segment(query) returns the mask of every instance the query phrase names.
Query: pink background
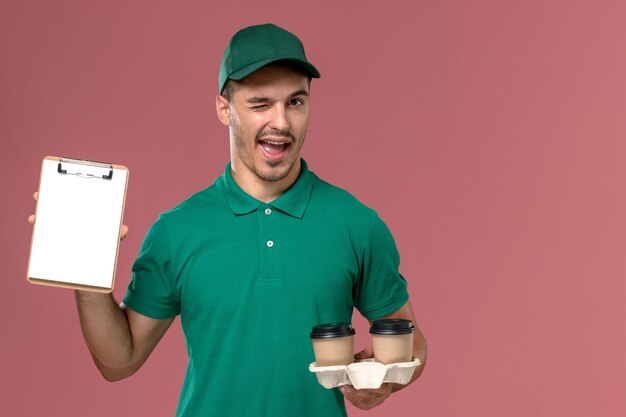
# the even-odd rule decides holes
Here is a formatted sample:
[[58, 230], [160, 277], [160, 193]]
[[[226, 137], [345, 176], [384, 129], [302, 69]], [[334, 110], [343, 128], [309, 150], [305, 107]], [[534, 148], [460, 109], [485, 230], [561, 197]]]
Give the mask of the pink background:
[[[31, 285], [25, 279], [31, 229], [25, 220], [35, 207], [30, 194], [37, 189], [41, 159], [48, 154], [102, 160], [127, 165], [131, 172], [125, 219], [132, 231], [121, 247], [115, 295], [124, 294], [131, 265], [146, 230], [159, 213], [212, 182], [228, 159], [227, 132], [214, 115], [219, 60], [230, 35], [245, 25], [272, 21], [299, 34], [323, 78], [313, 82], [311, 123], [304, 155], [318, 175], [346, 189], [378, 210], [396, 236], [418, 321], [429, 341], [429, 364], [421, 380], [369, 413], [349, 408], [350, 416], [626, 416], [624, 392], [626, 234], [624, 180], [626, 176], [626, 4], [622, 1], [378, 1], [302, 3], [282, 0], [269, 2], [151, 1], [1, 1], [0, 6], [0, 44], [1, 248], [2, 272], [0, 314], [3, 320], [0, 348], [0, 414], [10, 416], [173, 416], [187, 359], [178, 319], [139, 374], [113, 385], [100, 378], [83, 343], [71, 291]], [[355, 319], [360, 349], [368, 340], [366, 323]]]

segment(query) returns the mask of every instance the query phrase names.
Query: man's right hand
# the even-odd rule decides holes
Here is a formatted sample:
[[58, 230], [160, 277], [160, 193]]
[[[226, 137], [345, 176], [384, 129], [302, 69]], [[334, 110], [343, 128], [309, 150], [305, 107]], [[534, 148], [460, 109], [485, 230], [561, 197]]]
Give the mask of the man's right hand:
[[[128, 233], [129, 229], [127, 225], [122, 225], [120, 229], [120, 240], [124, 239]], [[37, 217], [33, 214], [30, 214], [28, 218], [28, 221], [32, 226], [35, 222], [35, 218]], [[37, 201], [38, 197], [38, 192], [34, 192], [36, 193], [33, 193], [33, 198], [36, 202]]]
[[[175, 318], [160, 320], [144, 316], [115, 302], [112, 293], [101, 293], [75, 290], [81, 328], [95, 364], [105, 379], [113, 381], [125, 378], [131, 375], [141, 367]], [[129, 231], [127, 224], [120, 227], [120, 239], [124, 239]], [[30, 225], [35, 223], [36, 217], [33, 213], [27, 218]], [[32, 197], [37, 201], [39, 192], [35, 192]]]

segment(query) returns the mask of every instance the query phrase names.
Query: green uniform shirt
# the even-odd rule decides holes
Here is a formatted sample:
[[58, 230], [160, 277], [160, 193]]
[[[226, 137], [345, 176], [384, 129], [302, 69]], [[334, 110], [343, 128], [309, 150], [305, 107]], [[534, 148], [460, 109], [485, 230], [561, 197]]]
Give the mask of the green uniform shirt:
[[368, 319], [376, 319], [401, 307], [408, 299], [405, 279], [398, 273], [399, 257], [391, 233], [374, 211], [364, 206], [348, 193], [321, 180], [303, 162], [299, 179], [279, 198], [268, 204], [258, 201], [242, 191], [234, 181], [229, 163], [223, 175], [210, 186], [159, 217], [147, 234], [133, 269], [133, 276], [123, 303], [134, 311], [156, 319], [170, 318], [179, 314], [186, 339], [189, 361], [178, 409], [177, 416], [262, 417], [305, 416], [346, 416], [343, 395], [336, 389], [324, 389], [307, 367], [315, 360], [309, 335], [312, 325], [334, 322], [350, 322], [354, 306]]

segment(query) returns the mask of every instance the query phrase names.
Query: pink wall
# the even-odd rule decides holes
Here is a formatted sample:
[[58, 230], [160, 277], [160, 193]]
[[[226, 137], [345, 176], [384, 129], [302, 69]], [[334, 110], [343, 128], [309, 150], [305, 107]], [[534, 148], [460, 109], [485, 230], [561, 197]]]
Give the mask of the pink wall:
[[[622, 1], [398, 1], [320, 2], [308, 5], [291, 1], [256, 2], [162, 1], [3, 1], [0, 7], [0, 134], [2, 208], [0, 241], [2, 266], [0, 316], [4, 319], [0, 350], [0, 414], [10, 416], [173, 416], [186, 361], [184, 341], [177, 321], [143, 369], [131, 379], [111, 385], [99, 377], [81, 337], [71, 291], [29, 285], [25, 279], [31, 228], [25, 219], [32, 210], [41, 158], [49, 154], [125, 163], [131, 170], [125, 222], [132, 227], [119, 259], [116, 295], [121, 297], [128, 282], [130, 267], [146, 230], [156, 216], [219, 176], [228, 157], [227, 133], [215, 117], [213, 104], [220, 56], [232, 32], [245, 25], [272, 21], [299, 34], [324, 78], [313, 81], [313, 107], [305, 156], [318, 175], [347, 189], [378, 210], [396, 236], [416, 313], [430, 346], [429, 364], [421, 380], [368, 414], [350, 408], [351, 416], [626, 416], [624, 392], [626, 234], [624, 180], [626, 176], [626, 4]], [[359, 348], [365, 343], [367, 329], [363, 321], [356, 320]]]

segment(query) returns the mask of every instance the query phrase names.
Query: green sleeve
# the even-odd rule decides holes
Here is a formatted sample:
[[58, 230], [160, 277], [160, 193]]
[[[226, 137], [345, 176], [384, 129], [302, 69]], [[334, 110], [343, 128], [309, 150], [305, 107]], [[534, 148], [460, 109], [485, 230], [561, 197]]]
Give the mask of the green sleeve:
[[157, 319], [165, 319], [173, 317], [180, 313], [180, 305], [175, 276], [171, 271], [172, 264], [170, 242], [167, 227], [164, 220], [161, 218], [152, 225], [145, 238], [140, 249], [138, 256], [133, 265], [132, 270], [133, 275], [124, 298], [123, 303], [131, 309], [141, 314]]
[[361, 272], [354, 291], [356, 308], [370, 321], [387, 315], [403, 306], [408, 301], [407, 282], [399, 271], [400, 258], [394, 239], [385, 223], [374, 213], [369, 230], [369, 236], [364, 240], [361, 261]]

